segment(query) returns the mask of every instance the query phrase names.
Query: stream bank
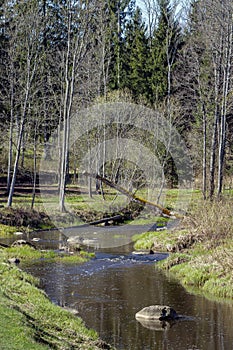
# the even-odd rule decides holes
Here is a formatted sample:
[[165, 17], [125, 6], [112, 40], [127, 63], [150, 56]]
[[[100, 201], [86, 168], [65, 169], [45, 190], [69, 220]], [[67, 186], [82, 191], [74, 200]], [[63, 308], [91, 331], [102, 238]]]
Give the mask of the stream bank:
[[[83, 264], [47, 263], [42, 261], [34, 263], [23, 264], [22, 268], [34, 276], [39, 278], [44, 290], [54, 304], [65, 305], [78, 311], [88, 328], [95, 329], [101, 338], [114, 346], [119, 350], [162, 350], [166, 349], [173, 350], [201, 349], [232, 350], [233, 339], [232, 330], [233, 322], [232, 303], [211, 301], [202, 296], [190, 293], [175, 280], [165, 274], [155, 266], [162, 260], [166, 258], [168, 254], [135, 254], [131, 252], [133, 248], [131, 244], [127, 246], [95, 249], [95, 258], [90, 260]], [[169, 324], [158, 322], [141, 323], [135, 317], [137, 312], [145, 307], [151, 305], [168, 305], [172, 307], [181, 315], [185, 316], [184, 320]]]
[[[153, 344], [160, 344], [157, 350], [169, 343], [173, 345], [175, 336], [179, 345], [186, 329], [190, 332], [189, 324], [182, 330], [180, 326], [171, 329], [164, 339], [157, 331], [145, 330], [139, 325], [135, 324], [134, 315], [141, 307], [156, 303], [168, 303], [183, 313], [196, 316], [195, 326], [199, 328], [200, 319], [198, 318], [200, 302], [204, 303], [201, 317], [202, 325], [198, 331], [203, 338], [203, 342], [208, 342], [208, 334], [204, 336], [206, 327], [215, 327], [223, 321], [219, 318], [213, 321], [218, 309], [217, 315], [227, 314], [224, 320], [224, 330], [219, 329], [218, 334], [224, 334], [225, 348], [219, 342], [216, 350], [231, 349], [232, 341], [226, 337], [229, 332], [225, 330], [232, 322], [232, 306], [224, 307], [218, 304], [210, 304], [210, 309], [205, 308], [207, 304], [205, 298], [190, 302], [191, 297], [178, 286], [177, 281], [173, 283], [172, 276], [178, 276], [179, 268], [183, 275], [179, 279], [184, 278], [185, 290], [188, 286], [192, 287], [196, 286], [206, 292], [208, 284], [215, 283], [217, 291], [214, 295], [232, 299], [232, 266], [231, 261], [232, 243], [230, 227], [228, 232], [224, 224], [224, 230], [227, 234], [213, 237], [198, 225], [193, 228], [192, 224], [183, 221], [178, 229], [165, 230], [153, 232], [148, 232], [136, 237], [135, 248], [140, 249], [151, 249], [169, 252], [171, 256], [162, 262], [157, 262], [154, 270], [154, 263], [139, 266], [134, 260], [130, 259], [130, 266], [126, 263], [129, 259], [122, 258], [122, 252], [118, 258], [112, 257], [101, 259], [82, 265], [83, 275], [79, 273], [79, 267], [64, 264], [63, 260], [48, 266], [52, 273], [44, 279], [48, 282], [48, 289], [57, 286], [55, 292], [59, 291], [63, 297], [67, 298], [68, 304], [72, 307], [80, 298], [80, 292], [76, 289], [80, 285], [77, 275], [81, 278], [84, 292], [81, 294], [80, 315], [86, 322], [85, 318], [89, 313], [89, 318], [99, 335], [103, 332], [102, 325], [109, 324], [119, 308], [119, 314], [112, 323], [112, 330], [117, 331], [119, 349], [127, 349], [121, 345], [123, 331], [126, 339], [132, 334], [132, 343], [137, 331], [141, 343], [138, 349], [144, 349], [144, 339], [150, 339], [151, 343], [148, 349], [153, 349]], [[78, 349], [97, 349], [108, 345], [98, 343], [96, 332], [92, 339], [92, 332], [89, 339], [81, 336], [80, 344], [74, 346]], [[28, 320], [25, 314], [33, 318], [30, 313], [33, 306], [23, 298], [23, 312], [16, 310], [17, 314], [22, 318], [19, 324], [28, 324]], [[62, 340], [63, 332], [68, 332], [68, 342], [70, 341], [69, 326], [61, 319], [61, 324], [58, 328]], [[123, 226], [115, 227], [113, 231], [120, 230], [111, 234], [115, 241], [122, 240]], [[30, 334], [30, 342], [35, 336], [35, 328], [40, 330], [41, 324], [27, 328]], [[15, 291], [15, 285], [12, 283], [13, 289], [10, 295], [11, 300], [18, 302], [17, 296], [21, 294]], [[97, 293], [94, 298], [97, 298], [97, 308], [93, 308], [93, 297], [92, 291]], [[19, 274], [18, 285], [22, 284], [27, 278]], [[160, 268], [169, 272], [165, 281], [162, 272], [158, 272]], [[107, 335], [105, 340], [115, 346], [115, 338], [109, 339]], [[41, 273], [45, 267], [42, 262], [41, 271], [35, 265], [35, 272]], [[76, 284], [71, 287], [65, 287], [68, 280]], [[23, 346], [22, 349], [38, 349], [33, 346]], [[6, 299], [2, 299], [0, 307], [7, 305]], [[116, 307], [116, 301], [119, 295], [120, 307]], [[182, 301], [175, 298], [182, 293], [183, 293]], [[188, 309], [190, 305], [196, 305], [196, 310]], [[138, 290], [140, 291], [137, 301], [134, 294]], [[44, 306], [50, 312], [50, 302]], [[51, 345], [39, 344], [44, 349]], [[145, 284], [148, 289], [148, 296], [145, 295]], [[92, 283], [91, 295], [86, 294], [90, 291], [90, 283]], [[98, 232], [92, 232], [96, 240]], [[56, 299], [49, 294], [50, 298], [56, 303]], [[94, 272], [90, 270], [90, 266], [95, 266]], [[204, 320], [209, 316], [208, 326]], [[123, 316], [121, 311], [123, 305], [125, 310]], [[219, 335], [213, 342], [213, 346], [218, 340]], [[195, 343], [195, 333], [191, 345]], [[183, 344], [183, 349], [187, 349], [187, 344]], [[159, 280], [158, 289], [154, 289]], [[103, 291], [103, 300], [99, 297]], [[50, 335], [54, 337], [54, 328]], [[18, 346], [13, 350], [22, 350]], [[66, 295], [67, 288], [72, 288]], [[135, 350], [135, 343], [130, 349]], [[50, 275], [54, 278], [52, 285]], [[4, 350], [13, 349], [6, 346]], [[136, 279], [136, 268], [139, 278]], [[187, 300], [184, 305], [184, 294]], [[93, 328], [91, 324], [87, 323], [88, 327]], [[107, 287], [103, 290], [103, 282]], [[78, 330], [82, 336], [82, 328]], [[59, 314], [54, 311], [54, 317]], [[212, 309], [210, 317], [208, 311]], [[116, 274], [113, 279], [113, 270]], [[50, 332], [45, 329], [45, 334]], [[214, 337], [215, 331], [210, 336]], [[126, 287], [122, 290], [122, 284]], [[8, 345], [13, 343], [9, 340]]]
[[[54, 304], [67, 306], [78, 311], [88, 328], [96, 331], [87, 339], [82, 336], [82, 328], [78, 330], [80, 344], [75, 344], [74, 348], [81, 349], [90, 349], [107, 348], [106, 342], [121, 350], [161, 350], [165, 348], [185, 350], [190, 348], [197, 349], [206, 349], [211, 339], [211, 348], [217, 350], [230, 350], [233, 341], [231, 332], [233, 319], [232, 305], [209, 301], [201, 296], [196, 296], [186, 291], [181, 285], [158, 269], [159, 260], [167, 258], [167, 254], [132, 254], [132, 244], [120, 246], [116, 244], [127, 242], [133, 233], [146, 231], [146, 226], [125, 225], [120, 227], [86, 228], [86, 233], [82, 227], [64, 231], [69, 235], [92, 241], [95, 246], [95, 258], [80, 264], [74, 261], [67, 264], [64, 258], [50, 260], [37, 258], [26, 261], [22, 256], [22, 263], [20, 267], [30, 275], [23, 275], [20, 271], [16, 273], [14, 267], [9, 266], [9, 273], [13, 275], [13, 281], [5, 281], [1, 284], [6, 290], [4, 297], [9, 294], [8, 302], [19, 303], [20, 308], [15, 304], [17, 315], [22, 317], [20, 322], [15, 316], [11, 320], [11, 330], [15, 324], [28, 326], [30, 320], [40, 318], [33, 326], [25, 329], [30, 332], [32, 341], [37, 331], [42, 329], [42, 335], [60, 336], [55, 342], [62, 341], [64, 332], [66, 338], [68, 333], [68, 343], [70, 339], [70, 330], [74, 327], [60, 315], [60, 310], [66, 310]], [[150, 324], [147, 329], [135, 319], [135, 315], [141, 308], [155, 304], [163, 304], [170, 305], [181, 314], [192, 318], [189, 320], [164, 329]], [[39, 300], [40, 311], [35, 311], [33, 299], [39, 297], [31, 292], [30, 298], [24, 298], [24, 287], [31, 275], [39, 279], [45, 292], [47, 301]], [[40, 239], [37, 243], [43, 249], [55, 243], [59, 248], [60, 240], [60, 235], [56, 236], [54, 231], [42, 232], [35, 232], [36, 237]], [[14, 348], [7, 346], [4, 350], [38, 349], [34, 345]], [[52, 310], [53, 320], [47, 319], [53, 330], [44, 321], [44, 317], [54, 307], [59, 309]], [[98, 337], [95, 341], [96, 332], [105, 342], [100, 345]], [[107, 241], [111, 237], [112, 246], [104, 248]], [[65, 347], [57, 349], [70, 349], [66, 339]], [[38, 344], [46, 348], [51, 348], [50, 344]], [[15, 340], [10, 339], [6, 344], [14, 344]], [[158, 231], [157, 234], [162, 236], [166, 231]], [[4, 308], [7, 303], [5, 298], [2, 302]], [[61, 319], [54, 326], [54, 319]], [[149, 236], [156, 232], [148, 232]], [[53, 304], [49, 302], [47, 295]], [[47, 328], [41, 328], [45, 324]], [[17, 274], [19, 279], [14, 278]], [[31, 239], [35, 238], [30, 234]]]
[[[147, 232], [133, 237], [135, 249], [152, 249], [155, 251], [169, 252], [169, 256], [166, 260], [162, 261], [157, 264], [158, 268], [163, 270], [180, 281], [185, 288], [202, 292], [211, 297], [233, 299], [233, 273], [232, 269], [233, 249], [233, 219], [230, 206], [228, 211], [225, 212], [225, 218], [222, 216], [224, 209], [216, 210], [215, 216], [211, 224], [209, 217], [207, 222], [201, 221], [202, 217], [200, 213], [197, 217], [193, 216], [187, 217], [182, 220], [178, 226], [170, 230]], [[208, 208], [200, 208], [199, 213], [202, 212], [208, 216]], [[217, 215], [221, 214], [221, 219]]]
[[[38, 288], [39, 284], [39, 280], [24, 272], [13, 264], [9, 264], [7, 258], [12, 252], [11, 247], [9, 252], [7, 253], [8, 248], [4, 249], [0, 249], [0, 300], [1, 320], [0, 324], [1, 344], [1, 349], [8, 350], [43, 350], [52, 348], [65, 350], [76, 349], [90, 350], [105, 349], [112, 349], [108, 344], [100, 340], [96, 332], [86, 328], [81, 318], [75, 316], [61, 307], [54, 305], [43, 291]], [[33, 248], [26, 247], [28, 251], [31, 250], [31, 259], [38, 257]], [[26, 254], [24, 250], [22, 256]], [[17, 248], [21, 250], [26, 248]]]

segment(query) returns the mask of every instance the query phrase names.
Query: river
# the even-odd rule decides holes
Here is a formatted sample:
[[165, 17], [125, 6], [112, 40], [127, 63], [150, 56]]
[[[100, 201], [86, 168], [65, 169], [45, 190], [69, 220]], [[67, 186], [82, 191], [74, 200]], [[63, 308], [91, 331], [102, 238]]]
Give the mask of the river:
[[[119, 247], [103, 248], [99, 247], [98, 236], [95, 231], [96, 242], [98, 246], [95, 250], [95, 258], [83, 264], [48, 263], [44, 261], [32, 263], [22, 267], [28, 272], [35, 276], [40, 278], [42, 287], [54, 303], [67, 306], [77, 310], [87, 326], [94, 329], [99, 333], [100, 337], [113, 345], [118, 349], [131, 350], [227, 350], [233, 350], [233, 302], [221, 301], [212, 301], [201, 295], [195, 295], [186, 291], [178, 282], [158, 269], [155, 265], [157, 261], [166, 258], [166, 254], [159, 254], [139, 256], [132, 254], [132, 245], [128, 244]], [[186, 315], [189, 319], [164, 328], [160, 325], [151, 323], [145, 326], [135, 319], [135, 314], [144, 307], [155, 304], [162, 304], [172, 306], [179, 314]], [[50, 243], [56, 244], [56, 240], [52, 240], [50, 235]]]

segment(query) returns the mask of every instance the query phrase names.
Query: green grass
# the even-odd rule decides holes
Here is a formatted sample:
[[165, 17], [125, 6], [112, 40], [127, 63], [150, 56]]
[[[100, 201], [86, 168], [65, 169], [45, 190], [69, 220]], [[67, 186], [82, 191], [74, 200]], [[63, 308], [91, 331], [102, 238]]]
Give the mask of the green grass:
[[[38, 224], [38, 227], [33, 227], [33, 229], [47, 229], [53, 227], [59, 227], [76, 226], [83, 224], [83, 220], [79, 217], [80, 213], [85, 212], [90, 214], [94, 212], [99, 213], [115, 213], [119, 211], [123, 208], [127, 207], [128, 199], [122, 195], [116, 195], [115, 191], [111, 189], [106, 190], [105, 200], [99, 195], [93, 194], [93, 199], [88, 196], [86, 188], [81, 188], [81, 194], [69, 192], [69, 185], [68, 187], [68, 191], [66, 195], [66, 205], [69, 213], [61, 214], [58, 209], [58, 196], [53, 193], [48, 194], [44, 193], [43, 198], [39, 195], [36, 196], [35, 201], [34, 210], [42, 212], [46, 211], [50, 218], [50, 222]], [[193, 195], [190, 190], [184, 190], [173, 189], [165, 191], [165, 206], [171, 207], [175, 206], [177, 197], [179, 194], [179, 200]], [[31, 193], [17, 193], [16, 190], [13, 200], [13, 208], [30, 210], [31, 206]], [[130, 224], [148, 224], [153, 223], [155, 219], [158, 225], [164, 226], [162, 220], [167, 220], [163, 218], [161, 219], [154, 216], [154, 214], [149, 208], [143, 209], [143, 217], [141, 216], [134, 220], [130, 221]], [[137, 195], [147, 199], [148, 196], [148, 190], [144, 188], [138, 191]], [[87, 214], [87, 221], [93, 221], [95, 217]], [[194, 191], [195, 198], [199, 195], [200, 197], [200, 192]], [[23, 229], [15, 228], [16, 232]], [[156, 200], [156, 198], [150, 198], [151, 201]], [[6, 228], [2, 228], [2, 232], [4, 232]], [[0, 229], [0, 237], [1, 235], [1, 227]], [[5, 202], [8, 200], [5, 197]]]
[[[74, 208], [81, 209], [95, 208], [95, 210], [103, 210], [110, 205], [124, 207], [126, 202], [126, 197], [123, 195], [121, 195], [113, 190], [105, 189], [105, 200], [103, 200], [102, 196], [93, 193], [93, 198], [90, 198], [87, 193], [87, 188], [81, 189], [81, 194], [67, 193], [66, 196], [66, 200], [67, 204]], [[197, 197], [201, 197], [200, 191], [193, 191], [186, 189], [166, 189], [164, 192], [164, 206], [172, 208], [175, 207], [176, 201], [179, 195], [179, 200], [185, 199], [192, 197], [195, 201]], [[46, 194], [46, 189], [42, 195], [42, 198], [40, 195], [36, 195], [35, 202], [35, 210], [43, 210], [43, 202], [54, 204], [58, 203], [58, 195], [52, 194]], [[17, 193], [17, 191], [13, 198], [13, 207], [17, 207], [22, 206], [22, 202], [25, 208], [30, 208], [31, 204], [32, 194], [28, 193]], [[148, 197], [148, 193], [147, 189], [140, 189], [136, 194], [140, 197], [147, 199]], [[149, 200], [156, 202], [157, 198], [149, 198]], [[7, 198], [5, 198], [5, 203], [7, 202]], [[69, 190], [70, 185], [66, 188]], [[56, 189], [56, 185], [54, 188]]]
[[79, 349], [88, 350], [101, 348], [99, 344], [98, 336], [95, 331], [87, 329], [82, 320], [60, 307], [52, 304], [44, 292], [38, 288], [38, 280], [12, 265], [7, 264], [5, 261], [6, 256], [1, 249], [0, 254], [0, 309], [1, 315], [0, 322], [1, 350], [19, 350], [23, 349], [34, 350], [52, 349], [63, 350]]
[[8, 236], [13, 234], [18, 231], [20, 231], [20, 228], [16, 227], [17, 226], [12, 226], [1, 224], [0, 225], [0, 237], [8, 237]]
[[146, 232], [142, 234], [137, 234], [132, 237], [133, 241], [135, 241], [134, 247], [136, 250], [147, 249], [151, 249], [154, 245], [154, 243], [157, 237], [160, 237], [163, 244], [160, 250], [166, 250], [165, 246], [165, 242], [164, 239], [167, 233], [167, 231], [155, 232], [151, 231], [153, 232]]
[[190, 289], [197, 288], [204, 293], [209, 295], [213, 295], [216, 297], [233, 299], [233, 278], [232, 269], [233, 247], [233, 240], [227, 240], [227, 242], [223, 242], [214, 247], [209, 247], [207, 242], [195, 244], [192, 248], [183, 253], [176, 253], [172, 254], [165, 260], [158, 263], [158, 267], [170, 272], [168, 273], [177, 278], [186, 288]]
[[232, 203], [232, 197], [228, 196], [217, 202], [204, 201], [200, 199], [192, 204], [191, 212], [188, 217], [185, 217], [178, 228], [156, 232], [147, 232], [141, 235], [134, 235], [134, 245], [135, 249], [152, 249], [156, 251], [169, 251], [170, 254], [168, 258], [158, 263], [157, 266], [176, 278], [187, 288], [201, 291], [207, 294], [217, 297], [233, 299], [233, 276], [232, 272], [233, 250], [233, 226]]
[[6, 298], [3, 297], [2, 293], [0, 293], [0, 312], [1, 316], [0, 323], [1, 350], [45, 350], [50, 348], [50, 347], [39, 343], [34, 340], [34, 336], [33, 332], [30, 328], [26, 326], [27, 320], [25, 316], [14, 308], [13, 307], [10, 302], [6, 303]]
[[12, 247], [3, 249], [0, 251], [0, 255], [5, 262], [12, 258], [17, 258], [23, 261], [40, 260], [45, 260], [49, 262], [58, 262], [62, 261], [64, 263], [80, 263], [84, 262], [88, 260], [94, 256], [92, 253], [88, 253], [84, 251], [74, 254], [68, 254], [64, 252], [58, 253], [51, 250], [37, 250], [29, 246], [25, 245], [20, 247]]
[[143, 249], [148, 249], [153, 248], [158, 251], [163, 251], [171, 250], [169, 251], [175, 250], [179, 240], [183, 238], [188, 234], [188, 230], [184, 229], [178, 231], [172, 230], [166, 230], [158, 231], [146, 232], [142, 234], [138, 234], [134, 235], [132, 239], [135, 243], [134, 248], [138, 250]]
[[[18, 321], [20, 321], [19, 317], [21, 316], [21, 321], [19, 325], [18, 333], [19, 337], [17, 341], [11, 327], [8, 328], [8, 339], [4, 340], [5, 346], [7, 340], [11, 340], [10, 344], [14, 346], [18, 350], [17, 345], [23, 340], [28, 343], [28, 349], [34, 347], [35, 341], [30, 345], [30, 340], [37, 339], [54, 347], [61, 349], [69, 349], [76, 344], [77, 348], [79, 344], [84, 343], [90, 339], [97, 339], [97, 335], [93, 332], [86, 329], [80, 319], [74, 317], [55, 305], [51, 304], [45, 294], [36, 287], [34, 283], [21, 271], [13, 267], [1, 266], [1, 283], [2, 295], [1, 293], [2, 305], [7, 302], [7, 306], [18, 311]], [[16, 328], [15, 320], [11, 318], [7, 325], [12, 325], [12, 321]], [[22, 334], [21, 324], [24, 324], [26, 329]], [[23, 315], [25, 320], [22, 321]], [[9, 318], [9, 310], [8, 315]]]
[[[165, 270], [169, 270], [169, 274], [176, 278], [188, 289], [201, 291], [205, 294], [209, 295], [213, 295], [216, 297], [233, 299], [233, 282], [232, 269], [225, 269], [225, 262], [221, 266], [216, 259], [216, 253], [215, 249], [208, 251], [207, 250], [195, 252], [195, 248], [187, 254], [180, 253], [172, 254], [167, 260], [159, 262], [157, 266]], [[219, 250], [223, 248], [220, 247]]]

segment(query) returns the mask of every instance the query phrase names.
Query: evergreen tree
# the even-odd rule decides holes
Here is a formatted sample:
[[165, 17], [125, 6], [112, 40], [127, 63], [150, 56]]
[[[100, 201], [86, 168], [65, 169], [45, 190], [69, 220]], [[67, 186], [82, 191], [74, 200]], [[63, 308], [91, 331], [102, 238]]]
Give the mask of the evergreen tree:
[[148, 88], [148, 68], [147, 64], [148, 60], [148, 40], [146, 34], [146, 27], [145, 23], [142, 19], [142, 15], [141, 11], [139, 7], [137, 7], [134, 14], [132, 20], [128, 23], [126, 32], [126, 36], [125, 41], [126, 41], [125, 50], [125, 63], [126, 87], [131, 90], [135, 99], [137, 99], [140, 97], [146, 97], [147, 92]]
[[163, 101], [166, 96], [171, 93], [171, 72], [174, 66], [175, 60], [176, 62], [177, 52], [181, 45], [181, 32], [179, 24], [176, 20], [174, 14], [174, 10], [170, 4], [170, 0], [159, 0], [159, 13], [158, 24], [156, 28], [152, 39], [151, 58], [150, 63], [151, 75], [150, 80], [151, 84], [150, 99], [151, 103], [157, 103]]
[[124, 75], [125, 73], [125, 69], [123, 69], [124, 61], [124, 50], [125, 40], [124, 38], [127, 21], [131, 18], [133, 9], [135, 4], [135, 0], [108, 0], [109, 16], [109, 24], [111, 40], [111, 62], [109, 72], [109, 88], [113, 90], [116, 89], [120, 89], [125, 86], [125, 79]]

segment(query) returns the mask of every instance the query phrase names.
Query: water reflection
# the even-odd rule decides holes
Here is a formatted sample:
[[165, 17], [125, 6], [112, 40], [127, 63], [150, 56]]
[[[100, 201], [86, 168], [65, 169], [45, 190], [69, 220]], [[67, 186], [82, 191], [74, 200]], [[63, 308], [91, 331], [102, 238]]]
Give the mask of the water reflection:
[[[233, 309], [232, 304], [212, 302], [201, 296], [194, 296], [188, 293], [175, 281], [167, 277], [161, 272], [156, 269], [155, 264], [148, 259], [141, 260], [129, 254], [121, 253], [106, 253], [98, 252], [97, 258], [82, 265], [49, 264], [42, 263], [27, 267], [28, 271], [41, 278], [43, 287], [53, 302], [76, 308], [88, 327], [96, 329], [102, 338], [114, 345], [118, 349], [131, 350], [169, 350], [186, 350], [190, 349], [211, 350], [233, 350], [233, 336], [232, 332], [233, 322]], [[171, 305], [179, 314], [191, 316], [192, 320], [179, 322], [170, 327], [158, 329], [151, 327], [145, 327], [139, 322], [135, 320], [135, 315], [141, 308], [155, 304]], [[159, 260], [165, 256], [157, 255], [153, 258]]]

